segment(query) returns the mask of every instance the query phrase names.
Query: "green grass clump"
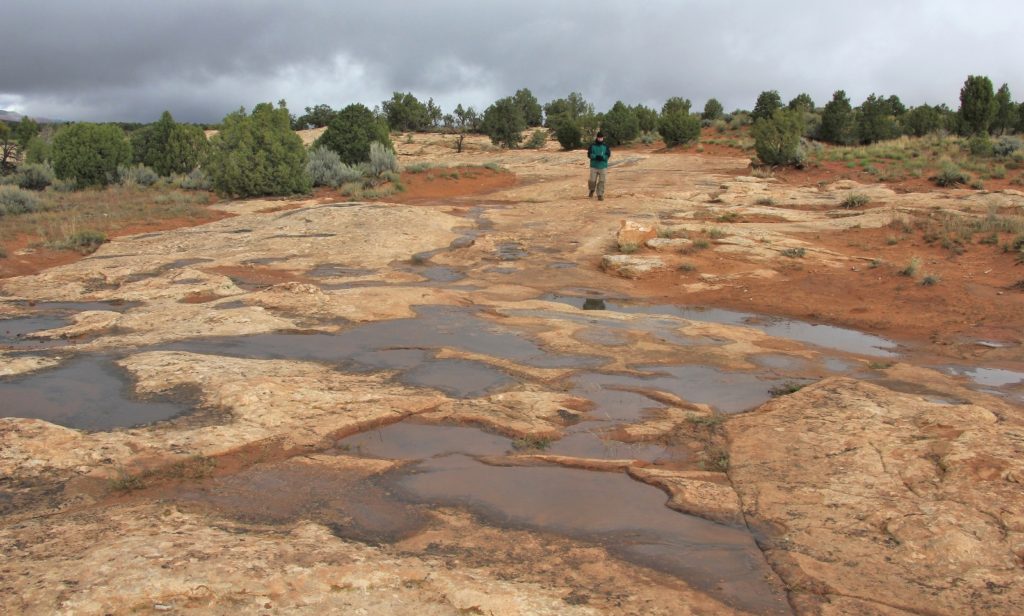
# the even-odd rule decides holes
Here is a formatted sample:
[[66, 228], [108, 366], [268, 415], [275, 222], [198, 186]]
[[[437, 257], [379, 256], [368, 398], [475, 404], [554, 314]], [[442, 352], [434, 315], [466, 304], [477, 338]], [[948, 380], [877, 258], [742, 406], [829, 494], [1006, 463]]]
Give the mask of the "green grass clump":
[[787, 381], [770, 389], [769, 392], [772, 397], [780, 397], [794, 393], [805, 387], [805, 384], [803, 384], [791, 381]]
[[730, 464], [730, 457], [728, 452], [724, 447], [718, 446], [709, 446], [703, 451], [699, 465], [704, 470], [715, 472], [727, 472]]
[[905, 267], [898, 272], [900, 275], [908, 277], [914, 277], [920, 267], [920, 259], [917, 257], [913, 257], [908, 263]]
[[940, 187], [953, 187], [966, 184], [971, 181], [970, 176], [954, 163], [946, 161], [942, 166], [938, 174], [931, 179]]
[[121, 468], [118, 473], [118, 477], [110, 480], [109, 485], [110, 489], [114, 491], [125, 492], [140, 490], [146, 487], [145, 481], [142, 474], [133, 474]]
[[922, 278], [920, 282], [921, 286], [932, 286], [936, 285], [940, 281], [940, 277], [935, 274], [925, 274]]
[[51, 247], [62, 250], [75, 250], [83, 254], [89, 254], [98, 249], [100, 245], [107, 241], [106, 235], [102, 232], [91, 230], [85, 230], [72, 233], [64, 238], [51, 244]]
[[868, 196], [862, 193], [851, 193], [844, 198], [840, 204], [842, 208], [851, 209], [861, 207], [869, 203], [870, 199]]
[[540, 450], [545, 450], [551, 445], [551, 439], [546, 437], [528, 436], [523, 436], [512, 441], [512, 447], [517, 451]]

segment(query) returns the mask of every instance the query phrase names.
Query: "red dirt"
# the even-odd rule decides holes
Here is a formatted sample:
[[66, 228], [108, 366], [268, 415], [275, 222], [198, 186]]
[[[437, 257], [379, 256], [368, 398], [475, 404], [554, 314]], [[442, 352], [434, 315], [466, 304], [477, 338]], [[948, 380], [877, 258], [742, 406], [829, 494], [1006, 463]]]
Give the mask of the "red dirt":
[[[388, 196], [386, 200], [394, 202], [411, 204], [471, 195], [481, 195], [512, 187], [516, 182], [516, 177], [513, 173], [478, 167], [458, 167], [446, 169], [429, 170], [418, 173], [404, 173], [400, 176], [406, 188], [403, 192]], [[458, 178], [449, 177], [454, 173], [458, 173]], [[449, 174], [446, 178], [443, 174]]]
[[205, 272], [222, 275], [230, 278], [240, 286], [249, 286], [261, 288], [288, 282], [315, 283], [312, 279], [290, 271], [257, 265], [241, 265], [237, 266], [220, 266], [201, 269]]
[[[367, 201], [383, 201], [406, 204], [421, 204], [472, 195], [483, 195], [516, 185], [517, 177], [510, 172], [470, 166], [430, 169], [417, 173], [404, 172], [400, 175], [405, 190]], [[316, 198], [322, 202], [347, 201], [350, 197], [340, 193], [337, 189], [321, 188], [315, 191]]]
[[[1004, 254], [999, 246], [972, 244], [959, 257], [936, 244], [925, 244], [920, 231], [905, 235], [892, 229], [852, 229], [836, 233], [813, 235], [813, 245], [864, 260], [849, 268], [832, 268], [820, 265], [805, 265], [801, 259], [792, 259], [775, 279], [746, 279], [719, 289], [683, 292], [680, 286], [697, 282], [701, 272], [713, 272], [719, 276], [750, 268], [741, 258], [705, 251], [694, 252], [685, 259], [696, 267], [694, 272], [667, 274], [637, 282], [637, 295], [693, 305], [709, 305], [795, 317], [812, 321], [843, 325], [904, 341], [930, 342], [943, 347], [979, 339], [1024, 343], [1024, 293], [1012, 287], [1024, 277], [1024, 266], [1015, 265], [1014, 254]], [[914, 278], [898, 274], [915, 257], [920, 258], [921, 266]], [[921, 280], [926, 273], [939, 276], [935, 286], [922, 286]], [[895, 244], [890, 244], [890, 238], [899, 238]]]
[[[0, 260], [0, 278], [4, 278], [34, 274], [49, 268], [72, 263], [85, 257], [82, 253], [71, 250], [56, 250], [37, 246], [42, 240], [40, 236], [22, 235], [0, 246], [8, 256]], [[103, 230], [110, 238], [195, 226], [227, 218], [234, 215], [214, 210], [206, 210], [208, 216], [202, 219], [192, 218], [167, 219], [141, 222], [113, 230], [109, 229]]]

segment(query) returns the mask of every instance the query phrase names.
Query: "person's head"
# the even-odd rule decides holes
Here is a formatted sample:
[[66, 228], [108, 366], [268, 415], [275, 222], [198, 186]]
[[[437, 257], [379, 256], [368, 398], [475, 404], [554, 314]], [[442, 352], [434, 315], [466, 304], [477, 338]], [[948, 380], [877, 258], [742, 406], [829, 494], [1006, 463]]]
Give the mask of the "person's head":
[[596, 135], [596, 141], [599, 142], [603, 142], [604, 138], [603, 132], [599, 131], [598, 131]]

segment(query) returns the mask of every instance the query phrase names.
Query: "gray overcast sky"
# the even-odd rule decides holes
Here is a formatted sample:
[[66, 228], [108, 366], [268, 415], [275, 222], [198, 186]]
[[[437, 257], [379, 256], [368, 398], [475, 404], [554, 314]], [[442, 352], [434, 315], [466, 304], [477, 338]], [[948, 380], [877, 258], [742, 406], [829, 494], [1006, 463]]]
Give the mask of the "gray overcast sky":
[[356, 101], [375, 106], [395, 91], [411, 91], [424, 102], [430, 96], [447, 112], [458, 102], [482, 109], [496, 99], [528, 86], [542, 103], [578, 90], [601, 111], [617, 100], [659, 107], [670, 95], [690, 98], [698, 110], [710, 96], [718, 98], [727, 109], [752, 108], [759, 91], [777, 88], [785, 101], [806, 90], [822, 106], [836, 89], [845, 89], [855, 105], [871, 93], [899, 95], [907, 105], [944, 102], [957, 108], [959, 89], [968, 74], [987, 74], [997, 87], [1007, 81], [1016, 101], [1024, 98], [1024, 63], [1021, 58], [1024, 4], [1009, 0], [862, 0], [850, 2], [791, 0], [515, 0], [365, 0], [357, 1], [277, 0], [4, 0], [0, 7], [5, 46], [0, 68], [0, 108], [36, 116], [75, 120], [155, 120], [165, 108], [181, 121], [217, 121], [236, 108], [286, 98], [293, 113], [320, 102], [339, 108]]

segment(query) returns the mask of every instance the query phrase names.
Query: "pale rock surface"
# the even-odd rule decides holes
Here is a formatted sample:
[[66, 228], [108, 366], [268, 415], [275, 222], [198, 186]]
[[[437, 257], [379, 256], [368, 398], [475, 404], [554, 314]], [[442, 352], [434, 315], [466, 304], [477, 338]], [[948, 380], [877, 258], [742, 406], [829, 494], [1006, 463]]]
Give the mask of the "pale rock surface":
[[440, 423], [466, 423], [484, 426], [513, 437], [560, 438], [565, 425], [579, 420], [583, 414], [579, 409], [588, 405], [586, 400], [569, 395], [539, 391], [509, 391], [477, 399], [453, 400], [442, 403], [435, 409], [418, 415], [423, 420]]
[[616, 235], [616, 241], [619, 246], [630, 246], [639, 247], [644, 245], [646, 241], [657, 237], [658, 234], [656, 226], [631, 220], [622, 220]]
[[659, 258], [628, 255], [605, 255], [602, 259], [602, 267], [605, 271], [628, 278], [638, 278], [665, 270], [667, 267], [665, 262]]
[[766, 557], [809, 611], [831, 612], [822, 606], [841, 599], [873, 605], [882, 614], [891, 608], [916, 613], [923, 604], [935, 614], [1016, 614], [1024, 610], [1024, 489], [1024, 425], [1018, 412], [1001, 416], [975, 404], [942, 404], [845, 378], [829, 378], [727, 422], [731, 459], [729, 476], [742, 501], [748, 523], [764, 529]]
[[725, 474], [705, 471], [680, 471], [634, 466], [629, 469], [629, 474], [636, 479], [663, 489], [670, 495], [668, 506], [680, 512], [705, 518], [727, 524], [740, 525], [744, 523], [740, 500]]

